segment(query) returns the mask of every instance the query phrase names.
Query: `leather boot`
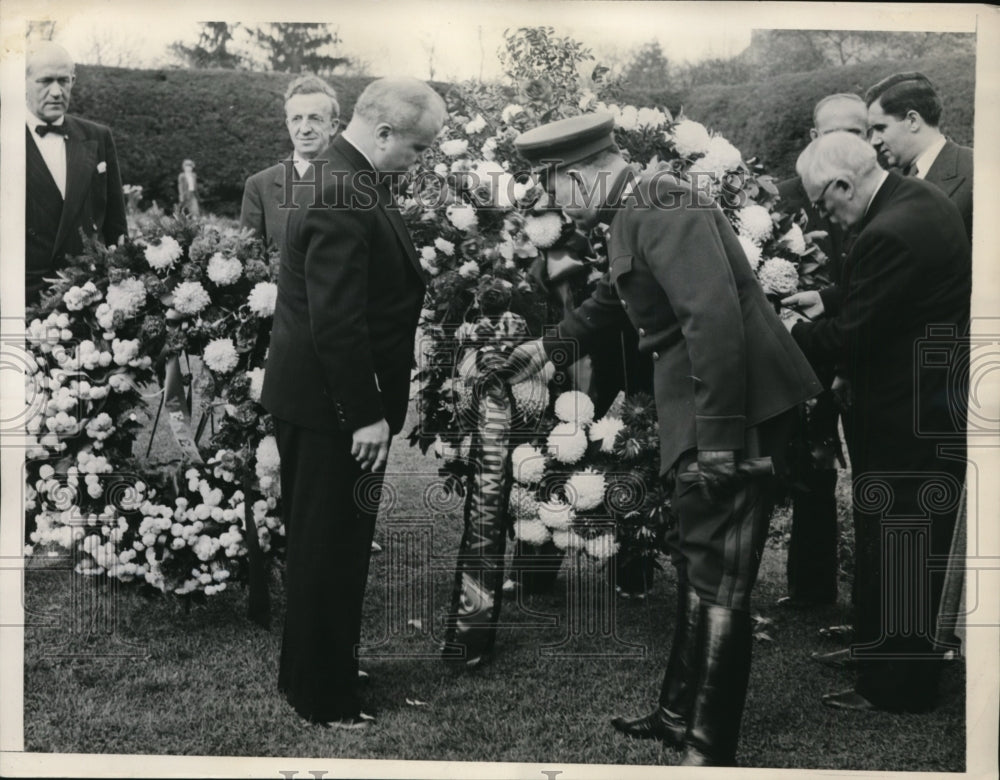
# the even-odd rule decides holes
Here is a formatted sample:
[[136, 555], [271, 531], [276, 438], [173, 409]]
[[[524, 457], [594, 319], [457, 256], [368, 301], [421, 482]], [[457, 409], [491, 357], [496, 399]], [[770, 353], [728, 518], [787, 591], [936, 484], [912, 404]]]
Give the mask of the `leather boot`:
[[696, 591], [691, 586], [681, 586], [678, 591], [675, 631], [657, 709], [645, 716], [629, 720], [619, 717], [612, 720], [613, 727], [628, 736], [639, 738], [660, 739], [667, 746], [679, 749], [684, 746], [690, 698], [697, 661], [695, 655], [700, 602]]
[[702, 603], [696, 652], [700, 660], [694, 689], [685, 741], [685, 751], [680, 766], [735, 766], [735, 755], [748, 684], [752, 649], [752, 629], [750, 613]]

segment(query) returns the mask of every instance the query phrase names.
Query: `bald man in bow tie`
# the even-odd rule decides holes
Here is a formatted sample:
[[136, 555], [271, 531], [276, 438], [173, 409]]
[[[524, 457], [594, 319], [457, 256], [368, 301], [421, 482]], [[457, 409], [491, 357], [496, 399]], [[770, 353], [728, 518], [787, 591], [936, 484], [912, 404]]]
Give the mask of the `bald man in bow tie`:
[[46, 41], [28, 52], [26, 66], [27, 127], [26, 132], [25, 292], [27, 304], [37, 303], [48, 279], [67, 263], [65, 259], [83, 252], [82, 234], [95, 236], [107, 245], [116, 243], [127, 231], [126, 213], [117, 157], [111, 131], [105, 126], [66, 114], [76, 73], [73, 60], [64, 48]]

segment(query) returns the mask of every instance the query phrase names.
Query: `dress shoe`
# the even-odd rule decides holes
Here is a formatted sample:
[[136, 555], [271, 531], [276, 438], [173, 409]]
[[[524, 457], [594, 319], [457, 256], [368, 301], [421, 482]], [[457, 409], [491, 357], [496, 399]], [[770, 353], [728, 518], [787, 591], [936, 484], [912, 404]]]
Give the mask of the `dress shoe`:
[[681, 718], [660, 706], [655, 711], [645, 716], [634, 719], [626, 719], [618, 716], [610, 722], [615, 729], [629, 737], [640, 739], [658, 739], [670, 747], [679, 748], [683, 746], [683, 737], [687, 726]]
[[823, 653], [814, 652], [810, 654], [810, 658], [819, 663], [834, 669], [848, 669], [855, 668], [858, 664], [858, 660], [853, 657], [849, 648], [845, 648], [839, 650]]
[[363, 712], [360, 712], [352, 718], [347, 718], [330, 721], [322, 724], [326, 728], [346, 730], [355, 730], [368, 728], [374, 725], [377, 721], [374, 717]]
[[373, 540], [371, 544], [371, 553], [382, 553], [383, 549], [380, 544]]
[[364, 688], [369, 686], [371, 682], [371, 675], [366, 671], [360, 669], [358, 670], [357, 681], [358, 687]]
[[822, 697], [822, 703], [826, 706], [837, 709], [856, 711], [874, 711], [878, 709], [874, 704], [853, 689], [850, 689], [836, 693], [827, 694]]
[[806, 609], [819, 608], [833, 605], [836, 601], [822, 601], [802, 598], [788, 595], [779, 598], [776, 603], [777, 606], [787, 609]]

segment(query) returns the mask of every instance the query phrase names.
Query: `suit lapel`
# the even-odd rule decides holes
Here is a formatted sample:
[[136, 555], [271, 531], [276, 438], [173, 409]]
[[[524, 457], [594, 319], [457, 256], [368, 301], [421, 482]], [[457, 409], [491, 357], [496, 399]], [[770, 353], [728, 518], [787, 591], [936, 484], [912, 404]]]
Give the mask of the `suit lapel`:
[[34, 193], [41, 204], [51, 203], [55, 200], [61, 204], [63, 199], [55, 181], [37, 146], [31, 136], [31, 131], [26, 128], [26, 168], [27, 192], [30, 196]]
[[[378, 193], [378, 204], [381, 211], [385, 215], [406, 255], [423, 283], [427, 283], [427, 276], [420, 263], [419, 258], [406, 225], [387, 187], [381, 184], [377, 187]], [[352, 143], [342, 136], [337, 136], [331, 144], [331, 148], [342, 155], [353, 168], [358, 171], [375, 171], [368, 161]]]
[[926, 181], [934, 183], [950, 197], [964, 182], [964, 177], [959, 175], [958, 166], [958, 146], [951, 141], [947, 141], [935, 160], [925, 177]]
[[[68, 130], [66, 144], [67, 164], [66, 196], [55, 242], [56, 254], [65, 241], [70, 231], [76, 223], [76, 218], [88, 194], [92, 176], [97, 164], [97, 141], [85, 138], [80, 126], [67, 116], [65, 122]], [[88, 226], [83, 226], [86, 232]]]

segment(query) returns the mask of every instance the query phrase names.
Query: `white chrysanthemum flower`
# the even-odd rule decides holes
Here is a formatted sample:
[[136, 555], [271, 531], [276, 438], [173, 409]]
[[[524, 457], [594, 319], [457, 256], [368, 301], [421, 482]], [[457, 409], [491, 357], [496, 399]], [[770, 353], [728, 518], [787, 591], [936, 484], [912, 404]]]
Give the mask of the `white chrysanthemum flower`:
[[781, 244], [793, 253], [800, 256], [806, 253], [807, 247], [803, 232], [797, 223], [792, 223], [791, 227], [780, 239]]
[[449, 157], [458, 157], [465, 154], [468, 149], [468, 141], [464, 139], [454, 139], [441, 142], [440, 147], [440, 151], [445, 155]]
[[481, 155], [486, 160], [494, 160], [496, 155], [497, 142], [494, 137], [489, 137], [484, 143], [481, 149]]
[[721, 176], [727, 172], [739, 168], [742, 162], [742, 155], [738, 149], [722, 136], [714, 136], [710, 142], [705, 156], [696, 161], [694, 165], [697, 169], [702, 170]]
[[81, 287], [73, 285], [63, 296], [63, 301], [69, 311], [80, 311], [86, 306], [101, 299], [102, 295], [92, 281], [88, 281]]
[[549, 529], [564, 529], [569, 527], [574, 518], [574, 513], [571, 506], [564, 502], [556, 500], [552, 500], [539, 504], [538, 513], [539, 518]]
[[123, 366], [128, 365], [138, 357], [139, 353], [139, 339], [125, 340], [115, 339], [112, 341], [113, 359], [116, 365]]
[[543, 249], [552, 246], [561, 235], [563, 225], [562, 220], [558, 214], [550, 212], [541, 216], [535, 217], [529, 217], [525, 220], [524, 231], [531, 243], [537, 247]]
[[464, 278], [470, 279], [478, 277], [480, 274], [480, 269], [478, 263], [473, 260], [469, 260], [461, 265], [458, 270], [458, 274]]
[[708, 131], [702, 124], [691, 120], [686, 119], [677, 123], [669, 137], [673, 140], [675, 148], [678, 154], [684, 157], [688, 157], [707, 152], [711, 141]]
[[609, 558], [617, 552], [619, 546], [612, 534], [608, 533], [587, 540], [585, 544], [585, 549], [588, 555], [599, 560], [605, 560]]
[[660, 127], [670, 121], [670, 117], [657, 109], [643, 107], [638, 110], [636, 121], [636, 126], [640, 128], [658, 129]]
[[212, 341], [205, 348], [202, 358], [207, 367], [217, 373], [228, 373], [236, 367], [238, 360], [238, 354], [231, 339], [227, 338], [220, 338]]
[[776, 295], [790, 295], [798, 289], [798, 272], [794, 264], [782, 258], [770, 258], [763, 263], [757, 272], [758, 278], [765, 292]]
[[751, 204], [743, 208], [738, 212], [739, 228], [739, 233], [751, 239], [759, 245], [766, 241], [771, 236], [773, 229], [773, 222], [769, 211], [764, 207], [757, 204]]
[[176, 240], [169, 236], [163, 236], [157, 245], [147, 245], [144, 251], [145, 258], [153, 270], [165, 270], [171, 267], [181, 256], [183, 252], [182, 248]]
[[606, 485], [606, 480], [603, 474], [589, 468], [575, 473], [566, 481], [566, 491], [567, 497], [574, 509], [579, 512], [589, 511], [603, 504]]
[[477, 114], [475, 118], [468, 122], [464, 127], [464, 131], [470, 135], [482, 132], [487, 126], [487, 122], [481, 114]]
[[554, 458], [562, 463], [571, 464], [577, 463], [585, 453], [588, 445], [587, 436], [584, 428], [576, 423], [564, 422], [555, 426], [547, 439], [547, 448]]
[[192, 315], [199, 313], [210, 304], [211, 298], [199, 281], [186, 281], [179, 284], [173, 292], [173, 308], [181, 314]]
[[[133, 278], [128, 278], [116, 284], [111, 284], [107, 290], [106, 301], [112, 315], [119, 310], [128, 316], [134, 316], [145, 303], [147, 295], [146, 288], [140, 280]], [[107, 330], [112, 326], [112, 317], [107, 317], [98, 323]]]
[[762, 250], [756, 243], [749, 238], [743, 235], [738, 235], [738, 239], [751, 268], [755, 270], [759, 265], [762, 259]]
[[634, 130], [638, 127], [638, 109], [633, 106], [625, 106], [616, 113], [615, 118], [615, 125], [620, 128], [627, 131]]
[[515, 117], [519, 115], [524, 111], [523, 107], [517, 104], [509, 104], [504, 107], [501, 113], [501, 118], [503, 122], [508, 123]]
[[609, 416], [605, 416], [600, 420], [593, 423], [589, 429], [589, 437], [592, 442], [600, 442], [601, 451], [605, 453], [609, 453], [613, 452], [615, 441], [618, 434], [625, 427], [623, 421], [617, 417]]
[[436, 261], [437, 255], [436, 251], [433, 247], [429, 246], [425, 246], [421, 248], [420, 255], [422, 261], [426, 260], [431, 262]]
[[538, 448], [526, 443], [520, 445], [514, 449], [511, 455], [512, 473], [515, 480], [525, 485], [531, 485], [537, 483], [544, 475], [546, 463], [544, 454]]
[[209, 260], [206, 272], [209, 279], [218, 286], [228, 286], [238, 281], [243, 271], [243, 266], [237, 257], [227, 257], [217, 251]]
[[258, 478], [263, 478], [267, 476], [274, 477], [278, 475], [280, 471], [280, 456], [275, 436], [268, 435], [261, 439], [256, 449], [255, 456], [255, 470]]
[[537, 519], [517, 519], [514, 524], [514, 532], [517, 539], [532, 545], [539, 546], [550, 540], [551, 534], [548, 528], [544, 523]]
[[515, 483], [511, 488], [508, 504], [512, 515], [516, 518], [521, 519], [537, 519], [539, 505], [532, 491]]
[[435, 238], [434, 247], [443, 254], [449, 257], [454, 256], [455, 248], [455, 244], [440, 237], [436, 239]]
[[275, 310], [278, 291], [277, 285], [272, 282], [263, 281], [256, 284], [248, 296], [248, 305], [251, 310], [260, 317], [268, 317], [273, 316]]
[[517, 409], [526, 420], [536, 420], [543, 414], [549, 403], [549, 393], [546, 381], [542, 375], [538, 374], [527, 380], [511, 385], [511, 392]]
[[248, 376], [250, 380], [249, 394], [252, 400], [259, 403], [261, 398], [263, 384], [265, 372], [264, 367], [258, 367], [248, 371]]
[[585, 549], [586, 542], [580, 535], [571, 529], [554, 529], [551, 534], [553, 543], [558, 549], [570, 552]]
[[450, 222], [457, 228], [464, 231], [470, 230], [474, 228], [478, 225], [478, 218], [475, 208], [469, 205], [454, 205], [447, 206], [446, 215]]
[[580, 391], [568, 391], [560, 394], [555, 403], [554, 411], [558, 419], [567, 423], [575, 423], [581, 425], [587, 424], [593, 421], [595, 411], [593, 402], [587, 394]]

